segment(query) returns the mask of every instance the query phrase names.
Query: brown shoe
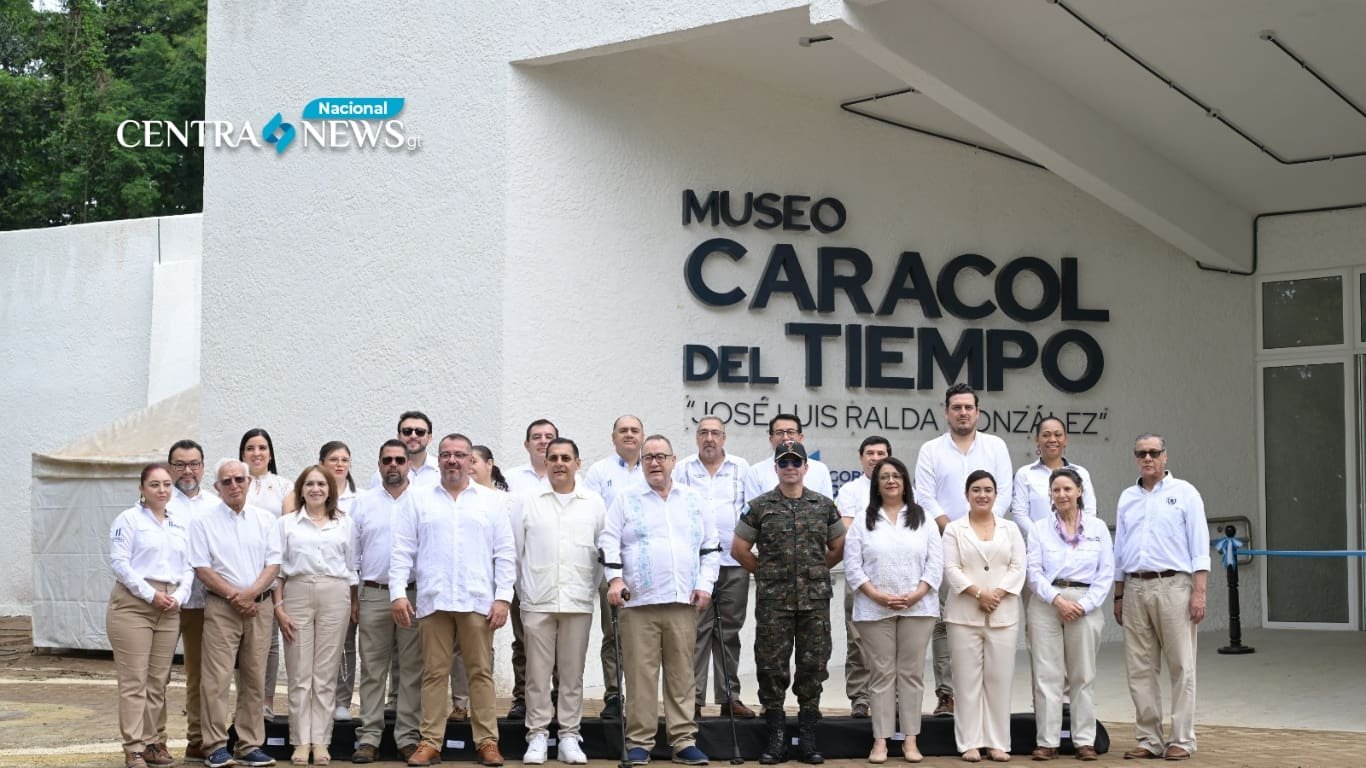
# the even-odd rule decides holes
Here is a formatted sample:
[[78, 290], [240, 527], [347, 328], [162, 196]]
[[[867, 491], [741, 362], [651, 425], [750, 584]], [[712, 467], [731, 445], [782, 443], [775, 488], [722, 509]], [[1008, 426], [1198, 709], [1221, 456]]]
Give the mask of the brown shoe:
[[733, 712], [734, 717], [738, 719], [753, 719], [757, 717], [757, 713], [745, 705], [738, 699], [733, 699], [729, 702], [721, 705], [721, 716], [728, 716]]
[[1093, 746], [1089, 745], [1076, 746], [1076, 759], [1084, 761], [1094, 761], [1098, 760], [1098, 752]]
[[933, 712], [933, 716], [937, 717], [954, 715], [954, 696], [950, 693], [945, 693], [938, 696], [938, 704]]
[[202, 742], [197, 741], [187, 744], [184, 755], [185, 761], [193, 761], [202, 762], [209, 756], [205, 750]]
[[1058, 755], [1058, 748], [1038, 746], [1031, 753], [1032, 759], [1036, 761], [1047, 761], [1055, 759]]
[[1162, 755], [1151, 752], [1145, 748], [1141, 747], [1137, 747], [1124, 753], [1124, 759], [1162, 759]]
[[1177, 761], [1190, 759], [1191, 755], [1189, 751], [1177, 745], [1169, 745], [1163, 756], [1167, 761]]
[[448, 716], [448, 721], [453, 722], [464, 722], [469, 720], [469, 713], [466, 708], [454, 705]]
[[407, 759], [408, 766], [429, 766], [441, 763], [441, 756], [440, 751], [425, 743], [421, 743], [411, 755]]
[[498, 743], [493, 740], [489, 740], [478, 746], [478, 762], [483, 765], [488, 766], [503, 766], [504, 760], [498, 748]]
[[177, 762], [171, 754], [164, 743], [157, 743], [155, 744], [147, 745], [143, 752], [144, 760], [149, 766], [154, 766], [160, 768], [165, 768], [169, 766], [174, 766]]
[[130, 753], [126, 753], [125, 760], [125, 768], [147, 768], [147, 764], [145, 761], [143, 752], [134, 752]]
[[374, 762], [377, 757], [377, 748], [373, 745], [366, 743], [361, 743], [352, 754], [352, 762], [358, 764], [366, 764]]
[[412, 744], [399, 747], [399, 753], [402, 759], [406, 761], [411, 758], [418, 748], [419, 744]]

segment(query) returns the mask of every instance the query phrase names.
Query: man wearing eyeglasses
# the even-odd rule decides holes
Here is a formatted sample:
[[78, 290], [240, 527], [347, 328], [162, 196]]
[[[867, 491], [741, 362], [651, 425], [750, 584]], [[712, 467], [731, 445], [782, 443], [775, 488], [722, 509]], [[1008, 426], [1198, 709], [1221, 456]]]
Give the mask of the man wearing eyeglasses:
[[[977, 431], [980, 413], [978, 395], [968, 384], [960, 382], [948, 387], [945, 394], [945, 414], [948, 430], [943, 434], [923, 444], [918, 454], [915, 468], [914, 499], [924, 509], [927, 519], [936, 521], [941, 534], [947, 524], [966, 515], [968, 504], [964, 490], [967, 476], [977, 470], [987, 470], [995, 479], [998, 492], [993, 508], [997, 517], [1005, 517], [1011, 507], [1013, 469], [1008, 450], [1002, 438]], [[942, 618], [935, 622], [932, 638], [933, 667], [938, 701], [933, 714], [938, 717], [952, 715], [954, 711], [953, 685], [947, 627]], [[946, 582], [941, 587], [941, 610], [947, 603]]]
[[[426, 452], [433, 435], [431, 419], [421, 411], [409, 410], [399, 416], [397, 431], [397, 437], [405, 446], [407, 453], [409, 480], [415, 488], [435, 486], [440, 482], [441, 474], [437, 461]], [[372, 477], [370, 488], [380, 488], [383, 484], [382, 473], [378, 471]]]
[[[203, 760], [207, 755], [203, 749], [200, 713], [200, 681], [205, 591], [203, 584], [195, 578], [190, 596], [182, 606], [180, 625], [186, 683], [187, 744], [185, 758], [189, 760]], [[168, 452], [168, 463], [172, 469], [175, 488], [167, 511], [188, 526], [191, 520], [221, 503], [217, 496], [202, 487], [204, 468], [202, 447], [194, 440], [182, 439], [173, 444]], [[169, 765], [173, 763], [165, 744], [157, 744], [156, 763], [150, 755], [152, 746], [144, 752], [148, 765]], [[160, 731], [164, 733], [166, 708], [162, 708]]]
[[[706, 764], [709, 758], [696, 746], [697, 726], [693, 717], [694, 685], [692, 658], [695, 645], [697, 615], [708, 606], [717, 576], [719, 552], [716, 528], [700, 493], [672, 481], [675, 459], [670, 440], [661, 435], [653, 435], [644, 440], [641, 460], [646, 482], [618, 493], [608, 511], [599, 544], [603, 550], [610, 605], [618, 607], [626, 688], [630, 694], [626, 704], [625, 731], [629, 761], [634, 765], [648, 765], [658, 726], [658, 692], [662, 665], [666, 730], [674, 762], [692, 765]], [[629, 588], [630, 601], [623, 596]]]
[[[468, 672], [471, 726], [479, 763], [490, 766], [502, 766], [492, 670], [492, 636], [507, 620], [515, 579], [515, 546], [510, 521], [501, 495], [472, 481], [470, 470], [471, 440], [454, 432], [440, 441], [441, 483], [429, 489], [414, 485], [412, 507], [394, 521], [392, 551], [388, 581], [394, 621], [408, 628], [416, 617], [423, 657], [421, 743], [407, 764], [420, 767], [441, 762], [449, 704], [447, 684], [453, 648], [457, 643]], [[407, 583], [416, 581], [416, 609], [408, 596]]]
[[[245, 503], [249, 474], [246, 464], [234, 458], [218, 461], [215, 486], [222, 503], [190, 521], [190, 561], [206, 590], [201, 667], [201, 726], [207, 765], [213, 768], [229, 765], [272, 766], [275, 761], [260, 749], [264, 739], [264, 685], [266, 657], [273, 629], [270, 601], [281, 561], [281, 548], [274, 514]], [[237, 730], [236, 757], [227, 751], [228, 689], [236, 666], [238, 686], [234, 724]]]
[[[789, 681], [799, 704], [799, 751], [801, 760], [809, 765], [824, 762], [816, 744], [815, 730], [820, 719], [819, 704], [831, 649], [829, 603], [833, 593], [829, 569], [842, 558], [845, 529], [833, 500], [804, 486], [809, 464], [806, 450], [799, 441], [779, 442], [772, 463], [778, 478], [778, 487], [753, 499], [735, 526], [731, 555], [756, 578], [756, 622], [755, 659], [760, 701], [768, 730], [768, 741], [759, 761], [765, 765], [786, 761], [785, 713], [783, 707]], [[795, 675], [789, 675], [789, 661], [795, 649]]]
[[[701, 493], [716, 527], [719, 541], [725, 545], [720, 557], [719, 573], [709, 606], [698, 616], [694, 666], [696, 694], [694, 716], [699, 719], [705, 702], [709, 667], [712, 672], [714, 699], [721, 707], [722, 717], [733, 713], [736, 718], [754, 718], [756, 713], [741, 702], [738, 669], [741, 645], [739, 634], [747, 615], [750, 575], [728, 552], [736, 521], [744, 506], [744, 480], [750, 464], [744, 459], [725, 451], [726, 433], [723, 421], [715, 416], [705, 416], [698, 422], [696, 433], [697, 452], [678, 462], [674, 472], [674, 481]], [[720, 638], [714, 629], [719, 611]]]
[[[746, 502], [774, 489], [780, 483], [774, 462], [766, 458], [752, 463], [746, 478], [745, 488]], [[790, 414], [778, 414], [771, 419], [768, 426], [768, 432], [771, 448], [776, 450], [779, 445], [786, 442], [805, 443], [801, 422], [797, 416]], [[816, 459], [806, 459], [805, 487], [832, 500], [835, 496], [831, 475], [828, 466]]]
[[[394, 739], [405, 761], [416, 751], [420, 738], [422, 654], [417, 631], [411, 627], [402, 627], [395, 623], [390, 606], [389, 572], [394, 520], [409, 513], [412, 499], [406, 444], [399, 439], [389, 439], [379, 450], [378, 468], [384, 483], [357, 496], [351, 512], [354, 550], [359, 574], [359, 613], [355, 618], [359, 626], [360, 683], [360, 726], [355, 737], [358, 745], [351, 760], [356, 763], [375, 762], [385, 723], [386, 679], [396, 696]], [[416, 601], [415, 584], [410, 581], [403, 590], [410, 603]], [[396, 660], [397, 677], [391, 672]]]
[[[599, 494], [609, 510], [618, 495], [642, 484], [642, 466], [639, 460], [644, 433], [643, 423], [638, 417], [628, 414], [617, 417], [613, 424], [611, 438], [615, 453], [596, 462], [585, 473], [584, 484], [587, 489]], [[600, 658], [604, 684], [604, 705], [599, 717], [606, 719], [617, 719], [621, 717], [621, 697], [616, 685], [617, 667], [611, 638], [610, 609], [607, 594], [607, 586], [605, 582], [600, 587], [600, 627], [602, 634]]]
[[[1169, 474], [1165, 441], [1160, 435], [1145, 433], [1136, 439], [1134, 450], [1139, 472], [1138, 482], [1123, 489], [1117, 505], [1117, 524], [1114, 542], [1115, 564], [1114, 616], [1124, 629], [1127, 680], [1135, 710], [1137, 747], [1125, 753], [1125, 759], [1186, 760], [1195, 752], [1196, 632], [1206, 613], [1206, 587], [1211, 558], [1208, 528], [1203, 501], [1194, 486]], [[1164, 659], [1169, 669], [1172, 697], [1170, 739], [1164, 739], [1158, 671]]]

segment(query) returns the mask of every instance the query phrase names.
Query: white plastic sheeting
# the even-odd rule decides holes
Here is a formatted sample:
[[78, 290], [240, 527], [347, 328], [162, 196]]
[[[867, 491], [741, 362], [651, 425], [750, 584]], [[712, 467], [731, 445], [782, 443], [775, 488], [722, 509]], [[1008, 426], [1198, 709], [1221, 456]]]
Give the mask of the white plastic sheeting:
[[195, 387], [125, 417], [54, 452], [32, 454], [32, 553], [34, 586], [33, 641], [35, 648], [109, 649], [105, 631], [105, 609], [114, 582], [108, 559], [108, 530], [115, 516], [138, 501], [138, 475], [147, 463], [165, 460], [169, 446], [182, 437], [199, 434], [199, 387]]

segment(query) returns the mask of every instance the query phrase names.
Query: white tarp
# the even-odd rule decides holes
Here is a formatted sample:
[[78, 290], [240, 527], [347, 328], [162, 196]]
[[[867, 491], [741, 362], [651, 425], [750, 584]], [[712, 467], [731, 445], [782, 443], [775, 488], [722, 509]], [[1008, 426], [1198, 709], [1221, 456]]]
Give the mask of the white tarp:
[[56, 451], [32, 455], [32, 553], [34, 586], [33, 643], [36, 648], [110, 649], [105, 632], [105, 609], [114, 582], [108, 559], [108, 530], [116, 515], [138, 502], [138, 477], [145, 463], [165, 461], [169, 445], [182, 438], [199, 433], [199, 387], [194, 387], [127, 416]]

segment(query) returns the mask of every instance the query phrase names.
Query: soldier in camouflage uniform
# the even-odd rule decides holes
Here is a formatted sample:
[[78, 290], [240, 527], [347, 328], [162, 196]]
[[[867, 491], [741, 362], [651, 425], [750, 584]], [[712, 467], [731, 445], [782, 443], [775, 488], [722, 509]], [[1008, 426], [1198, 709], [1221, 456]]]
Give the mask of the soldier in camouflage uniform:
[[841, 559], [845, 529], [832, 500], [803, 487], [808, 462], [803, 444], [791, 441], [778, 444], [775, 455], [779, 486], [753, 499], [736, 524], [731, 555], [756, 577], [756, 629], [755, 656], [759, 694], [769, 732], [761, 764], [773, 764], [786, 760], [784, 699], [789, 682], [789, 661], [795, 645], [796, 657], [793, 690], [799, 701], [799, 752], [803, 763], [823, 763], [815, 742], [815, 727], [820, 718], [819, 702], [831, 652], [831, 629], [829, 607], [832, 591], [829, 568]]

